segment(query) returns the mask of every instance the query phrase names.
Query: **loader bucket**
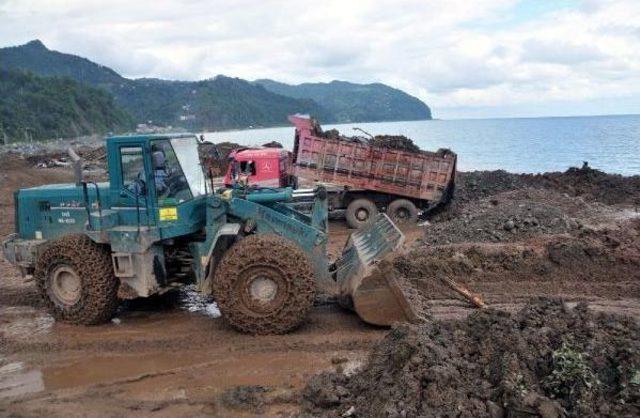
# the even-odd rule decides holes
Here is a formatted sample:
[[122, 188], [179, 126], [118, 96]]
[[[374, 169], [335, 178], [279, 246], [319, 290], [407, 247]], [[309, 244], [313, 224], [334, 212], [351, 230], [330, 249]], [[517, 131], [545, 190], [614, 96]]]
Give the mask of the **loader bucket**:
[[339, 300], [341, 304], [354, 310], [365, 322], [376, 325], [388, 326], [395, 322], [418, 322], [418, 317], [406, 296], [402, 287], [395, 277], [392, 262], [402, 248], [404, 241], [404, 235], [385, 214], [379, 214], [375, 220], [363, 229], [359, 229], [351, 235], [343, 251], [341, 258], [335, 262], [336, 272], [336, 279], [340, 288]]

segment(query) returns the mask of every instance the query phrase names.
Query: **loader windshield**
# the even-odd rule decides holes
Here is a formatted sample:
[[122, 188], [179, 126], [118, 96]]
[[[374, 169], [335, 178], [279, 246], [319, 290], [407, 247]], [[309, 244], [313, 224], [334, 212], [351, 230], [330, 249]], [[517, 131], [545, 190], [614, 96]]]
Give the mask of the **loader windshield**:
[[200, 162], [198, 152], [198, 147], [195, 137], [175, 138], [152, 141], [152, 158], [153, 176], [155, 183], [156, 194], [160, 205], [178, 203], [206, 193], [205, 179]]
[[170, 140], [178, 160], [181, 166], [192, 193], [194, 197], [206, 194], [206, 181], [200, 160], [198, 150], [198, 144], [195, 137], [188, 137], [186, 138], [175, 138]]

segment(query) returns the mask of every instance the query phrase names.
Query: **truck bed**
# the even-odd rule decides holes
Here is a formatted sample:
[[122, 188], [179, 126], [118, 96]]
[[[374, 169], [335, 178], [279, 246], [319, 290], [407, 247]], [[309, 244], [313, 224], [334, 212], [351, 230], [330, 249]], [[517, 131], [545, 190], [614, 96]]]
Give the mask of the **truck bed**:
[[448, 191], [454, 188], [457, 155], [447, 150], [432, 152], [423, 151], [416, 153], [372, 146], [366, 143], [325, 137], [320, 134], [312, 119], [301, 116], [290, 116], [289, 119], [296, 127], [293, 157], [295, 176], [311, 179], [316, 182], [331, 183], [349, 189], [360, 189], [427, 201], [434, 204], [449, 197]]

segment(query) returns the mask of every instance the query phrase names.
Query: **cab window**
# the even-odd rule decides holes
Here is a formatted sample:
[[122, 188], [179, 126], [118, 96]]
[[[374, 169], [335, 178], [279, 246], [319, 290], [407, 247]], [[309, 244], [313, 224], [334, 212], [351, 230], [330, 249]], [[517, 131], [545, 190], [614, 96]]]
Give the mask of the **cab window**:
[[256, 170], [255, 163], [252, 161], [243, 161], [241, 162], [240, 163], [240, 174], [247, 176], [251, 176], [256, 175]]
[[141, 147], [120, 147], [122, 180], [122, 186], [135, 193], [145, 194], [144, 181], [144, 165], [143, 152]]
[[161, 206], [164, 204], [172, 205], [192, 198], [192, 194], [187, 180], [173, 148], [169, 140], [158, 140], [151, 143], [151, 151], [153, 175], [156, 193], [158, 201]]

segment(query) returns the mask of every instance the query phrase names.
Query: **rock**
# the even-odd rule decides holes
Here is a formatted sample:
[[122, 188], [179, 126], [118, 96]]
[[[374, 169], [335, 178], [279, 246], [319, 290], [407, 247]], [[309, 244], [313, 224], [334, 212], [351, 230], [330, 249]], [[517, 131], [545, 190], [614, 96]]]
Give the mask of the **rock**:
[[503, 226], [503, 229], [507, 231], [512, 231], [515, 227], [515, 223], [513, 220], [509, 220], [505, 222]]
[[354, 415], [356, 410], [357, 409], [353, 406], [352, 406], [340, 416], [345, 417], [350, 417]]

